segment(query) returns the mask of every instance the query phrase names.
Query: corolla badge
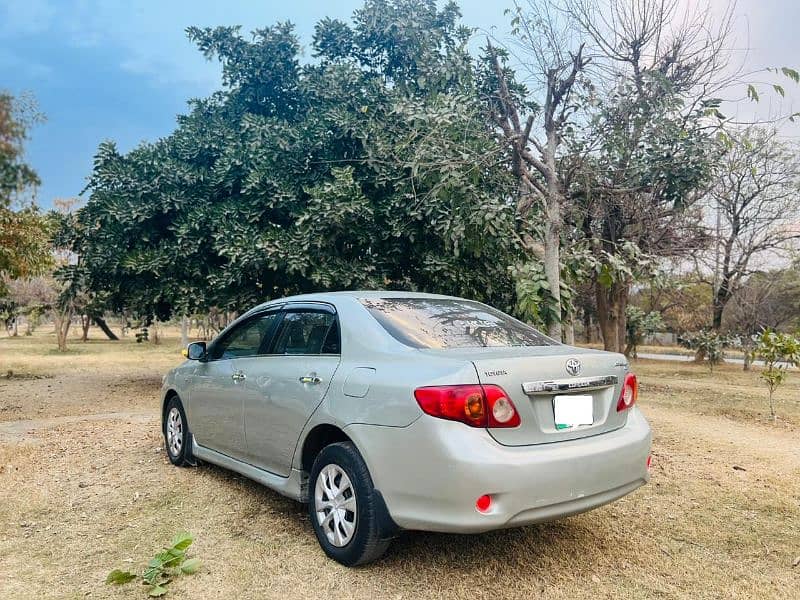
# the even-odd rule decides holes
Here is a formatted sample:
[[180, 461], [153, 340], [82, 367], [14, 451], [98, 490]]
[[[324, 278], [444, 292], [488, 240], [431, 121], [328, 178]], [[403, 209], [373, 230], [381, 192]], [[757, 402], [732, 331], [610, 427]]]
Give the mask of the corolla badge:
[[575, 376], [579, 374], [581, 370], [581, 363], [578, 359], [574, 358], [569, 358], [566, 362], [565, 366], [566, 370], [570, 375]]

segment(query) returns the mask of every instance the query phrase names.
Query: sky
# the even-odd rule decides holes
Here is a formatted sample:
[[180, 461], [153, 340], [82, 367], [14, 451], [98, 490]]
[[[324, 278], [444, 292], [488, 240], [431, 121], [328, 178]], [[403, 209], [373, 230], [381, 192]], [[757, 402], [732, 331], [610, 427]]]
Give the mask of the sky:
[[[84, 188], [96, 149], [103, 140], [113, 140], [123, 152], [144, 141], [152, 141], [169, 134], [174, 128], [176, 115], [186, 112], [186, 100], [207, 95], [219, 87], [220, 75], [218, 64], [206, 61], [184, 34], [186, 26], [241, 25], [244, 32], [280, 21], [293, 21], [304, 46], [308, 49], [315, 22], [325, 16], [347, 19], [363, 1], [263, 0], [0, 0], [0, 90], [33, 93], [47, 121], [32, 130], [26, 157], [42, 178], [36, 201], [43, 207], [51, 207], [53, 199], [77, 196]], [[791, 66], [800, 69], [800, 39], [795, 30], [800, 18], [800, 3], [796, 0], [740, 0], [736, 6], [735, 41], [739, 59], [750, 72], [768, 66]], [[507, 30], [507, 18], [503, 13], [512, 0], [459, 0], [465, 24], [503, 36]], [[800, 110], [800, 87], [784, 81], [787, 98], [780, 105], [775, 94], [766, 94], [757, 110], [765, 112]], [[731, 109], [748, 119], [754, 108], [741, 103]], [[800, 130], [790, 126], [785, 130], [788, 136], [800, 135]], [[710, 0], [718, 9], [726, 0]], [[681, 0], [690, 5], [695, 0]]]

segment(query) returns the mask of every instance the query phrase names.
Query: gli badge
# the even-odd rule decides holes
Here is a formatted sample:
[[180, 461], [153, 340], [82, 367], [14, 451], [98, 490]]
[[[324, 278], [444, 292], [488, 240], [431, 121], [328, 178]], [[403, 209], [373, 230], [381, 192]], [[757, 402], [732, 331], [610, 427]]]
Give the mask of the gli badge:
[[574, 358], [569, 358], [571, 359], [567, 360], [565, 366], [566, 370], [570, 375], [575, 376], [579, 374], [581, 370], [581, 363], [578, 359]]

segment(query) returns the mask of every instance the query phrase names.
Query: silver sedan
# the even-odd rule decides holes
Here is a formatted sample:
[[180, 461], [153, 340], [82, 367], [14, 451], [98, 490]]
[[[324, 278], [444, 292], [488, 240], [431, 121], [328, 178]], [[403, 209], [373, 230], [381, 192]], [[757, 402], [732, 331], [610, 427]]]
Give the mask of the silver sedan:
[[177, 465], [194, 465], [198, 459], [233, 470], [307, 505], [316, 536], [327, 555], [348, 567], [378, 559], [401, 529], [472, 533], [547, 521], [586, 511], [620, 498], [649, 481], [650, 428], [636, 406], [637, 381], [623, 355], [562, 345], [510, 316], [478, 302], [446, 296], [393, 292], [341, 292], [298, 296], [263, 303], [235, 321], [210, 343], [194, 342], [186, 350], [188, 360], [165, 376], [162, 405], [163, 431], [170, 460]]

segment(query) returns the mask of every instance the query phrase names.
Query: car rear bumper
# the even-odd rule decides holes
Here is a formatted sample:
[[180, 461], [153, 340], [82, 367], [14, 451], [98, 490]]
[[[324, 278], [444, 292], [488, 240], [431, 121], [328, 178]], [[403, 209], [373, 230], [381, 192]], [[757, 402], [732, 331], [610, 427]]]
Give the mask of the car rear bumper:
[[[646, 463], [651, 444], [650, 428], [640, 410], [633, 408], [625, 426], [617, 430], [582, 439], [529, 446], [504, 446], [497, 443], [486, 430], [470, 428], [460, 423], [436, 419], [426, 415], [404, 428], [351, 425], [345, 429], [364, 455], [376, 488], [382, 493], [392, 519], [402, 528], [457, 533], [473, 533], [552, 520], [589, 510], [620, 498], [649, 481]], [[484, 493], [493, 496], [488, 513], [477, 512], [475, 500]]]

